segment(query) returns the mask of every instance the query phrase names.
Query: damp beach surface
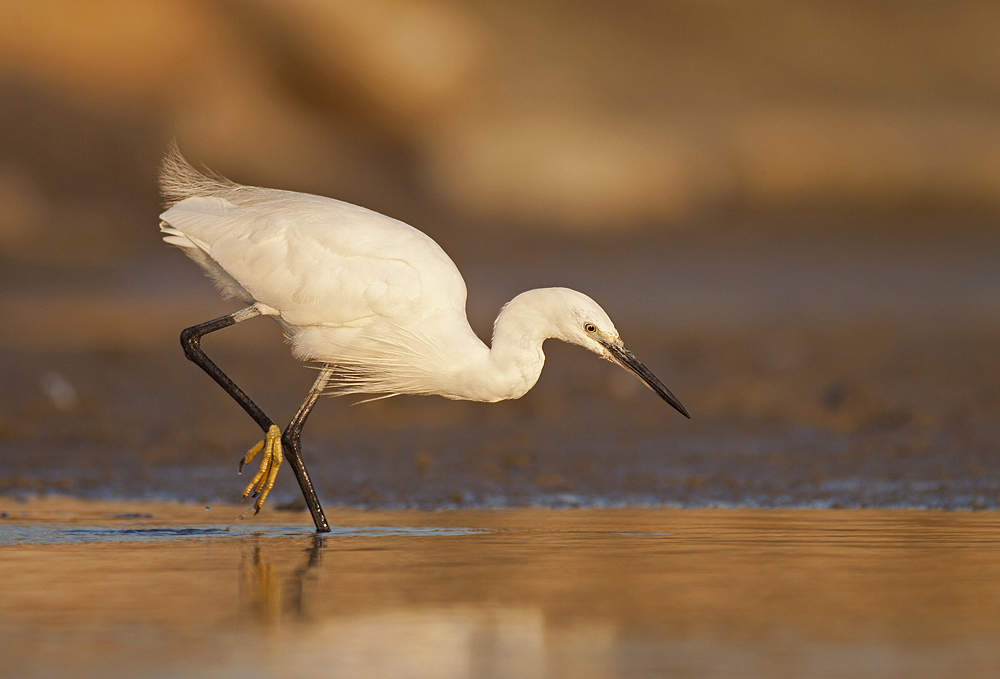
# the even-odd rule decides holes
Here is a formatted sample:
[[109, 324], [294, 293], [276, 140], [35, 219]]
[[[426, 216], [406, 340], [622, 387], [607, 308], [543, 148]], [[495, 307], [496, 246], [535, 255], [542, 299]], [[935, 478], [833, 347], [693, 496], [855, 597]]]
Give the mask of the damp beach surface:
[[883, 677], [992, 676], [1000, 660], [1000, 515], [993, 511], [672, 509], [569, 510], [531, 509], [427, 511], [331, 510], [332, 534], [315, 536], [306, 513], [266, 510], [254, 519], [237, 520], [241, 507], [142, 502], [93, 502], [52, 498], [21, 503], [0, 499], [0, 677], [561, 677], [738, 676]]
[[[1000, 662], [1000, 352], [1000, 269], [995, 236], [972, 233], [963, 239], [934, 239], [888, 249], [875, 238], [818, 242], [685, 242], [659, 236], [622, 244], [511, 244], [486, 254], [449, 247], [469, 279], [469, 320], [483, 338], [502, 303], [525, 288], [553, 284], [599, 290], [631, 349], [665, 381], [694, 415], [685, 421], [622, 369], [552, 341], [539, 384], [520, 401], [484, 404], [411, 397], [351, 406], [346, 399], [321, 401], [304, 432], [303, 454], [334, 531], [317, 538], [292, 475], [284, 471], [260, 516], [237, 520], [247, 507], [232, 505], [249, 479], [236, 473], [237, 460], [261, 435], [246, 415], [182, 354], [176, 338], [182, 328], [232, 311], [180, 254], [167, 252], [108, 267], [98, 276], [8, 268], [0, 301], [0, 459], [0, 677], [775, 677], [994, 677]], [[206, 339], [205, 350], [277, 421], [287, 422], [314, 379], [314, 372], [292, 360], [276, 325], [263, 320]], [[518, 254], [519, 268], [502, 269]]]
[[[488, 252], [448, 243], [469, 284], [469, 320], [486, 340], [501, 304], [531, 286], [564, 285], [587, 291], [611, 313], [627, 345], [686, 404], [694, 419], [684, 420], [626, 371], [581, 349], [554, 340], [545, 343], [546, 365], [536, 386], [521, 399], [492, 404], [452, 401], [437, 397], [398, 397], [354, 406], [350, 397], [320, 400], [303, 433], [303, 457], [323, 504], [374, 509], [446, 509], [524, 507], [755, 507], [1000, 509], [1000, 321], [1000, 237], [975, 231], [953, 239], [930, 236], [904, 245], [865, 235], [758, 240], [732, 235], [696, 240], [651, 233], [622, 242], [506, 241]], [[0, 495], [23, 499], [48, 492], [95, 500], [134, 499], [213, 503], [236, 501], [250, 476], [236, 477], [237, 462], [261, 432], [232, 399], [183, 355], [177, 339], [181, 329], [234, 311], [182, 254], [157, 248], [150, 255], [84, 275], [25, 267], [0, 270], [0, 401]], [[205, 338], [204, 349], [276, 422], [289, 422], [316, 377], [315, 368], [294, 361], [276, 323], [256, 318]], [[269, 501], [279, 506], [302, 502], [292, 474], [281, 472]]]

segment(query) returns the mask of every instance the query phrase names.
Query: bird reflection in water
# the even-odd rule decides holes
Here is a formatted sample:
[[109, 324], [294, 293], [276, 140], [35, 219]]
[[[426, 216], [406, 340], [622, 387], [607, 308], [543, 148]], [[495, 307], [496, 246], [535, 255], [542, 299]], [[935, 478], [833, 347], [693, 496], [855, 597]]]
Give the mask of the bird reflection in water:
[[267, 540], [258, 536], [247, 540], [242, 547], [239, 574], [239, 598], [242, 612], [263, 623], [273, 623], [284, 617], [305, 618], [304, 597], [307, 582], [315, 580], [314, 568], [320, 564], [324, 543], [322, 536], [314, 535], [309, 538], [295, 541], [309, 546], [303, 550], [305, 556], [291, 572], [283, 576], [277, 565], [268, 557]]

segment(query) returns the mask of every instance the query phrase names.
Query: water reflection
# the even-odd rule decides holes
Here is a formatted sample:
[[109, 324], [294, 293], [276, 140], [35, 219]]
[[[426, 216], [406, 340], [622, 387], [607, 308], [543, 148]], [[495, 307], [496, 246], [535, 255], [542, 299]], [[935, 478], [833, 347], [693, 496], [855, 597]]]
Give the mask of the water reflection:
[[328, 619], [309, 629], [306, 634], [291, 641], [289, 656], [296, 660], [289, 668], [294, 675], [317, 676], [322, 669], [329, 676], [415, 677], [542, 677], [545, 672], [545, 619], [538, 609], [475, 610], [467, 609], [403, 610], [378, 614]]
[[308, 548], [303, 549], [305, 556], [299, 565], [286, 575], [280, 576], [275, 565], [268, 557], [267, 539], [256, 536], [242, 541], [239, 574], [239, 601], [244, 612], [257, 621], [267, 623], [276, 621], [281, 617], [304, 618], [304, 596], [307, 581], [315, 581], [315, 572], [310, 577], [310, 571], [320, 565], [325, 539], [317, 534], [310, 537], [295, 540], [295, 544], [309, 544]]
[[296, 568], [285, 583], [284, 592], [285, 598], [288, 602], [287, 610], [292, 614], [298, 617], [303, 617], [303, 603], [305, 587], [310, 571], [320, 565], [324, 539], [320, 535], [315, 535], [310, 538], [311, 545], [306, 551], [307, 557], [300, 567]]
[[10, 676], [59, 676], [62, 658], [72, 658], [74, 677], [194, 676], [399, 677], [717, 677], [990, 676], [1000, 662], [1000, 516], [991, 513], [642, 511], [606, 512], [527, 512], [365, 513], [352, 518], [381, 523], [384, 528], [351, 527], [329, 536], [289, 535], [262, 525], [233, 537], [203, 536], [162, 541], [10, 544], [0, 548], [0, 651]]

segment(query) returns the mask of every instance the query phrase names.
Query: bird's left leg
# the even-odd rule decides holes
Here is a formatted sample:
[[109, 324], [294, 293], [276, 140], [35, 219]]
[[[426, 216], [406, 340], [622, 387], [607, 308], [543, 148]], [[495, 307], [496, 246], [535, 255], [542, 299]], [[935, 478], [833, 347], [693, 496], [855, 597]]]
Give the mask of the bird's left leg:
[[181, 334], [181, 341], [186, 357], [195, 363], [214, 379], [221, 387], [235, 399], [266, 433], [275, 424], [201, 349], [200, 343], [202, 336], [258, 316], [264, 313], [256, 304], [228, 315], [185, 329]]
[[265, 441], [249, 451], [240, 464], [241, 471], [244, 462], [248, 462], [262, 449], [266, 450], [259, 471], [243, 494], [244, 500], [254, 488], [255, 494], [259, 496], [254, 508], [258, 512], [267, 494], [273, 485], [276, 474], [283, 458], [280, 443], [281, 433], [277, 426], [204, 352], [200, 345], [201, 337], [207, 334], [263, 314], [266, 310], [255, 304], [231, 314], [184, 330], [181, 335], [181, 340], [186, 356], [197, 364], [228, 392], [261, 427], [266, 432]]
[[[270, 454], [264, 476], [264, 486], [260, 489], [270, 491], [281, 457], [281, 433], [277, 426], [202, 350], [200, 344], [202, 336], [269, 312], [267, 308], [255, 304], [229, 315], [185, 329], [181, 334], [181, 342], [186, 356], [200, 367], [231, 395], [265, 432], [264, 444], [261, 449], [270, 444]], [[318, 532], [329, 532], [330, 528], [317, 498], [307, 471], [296, 453], [289, 451], [288, 458], [302, 490]], [[266, 496], [266, 491], [254, 502], [257, 512]]]
[[277, 425], [272, 424], [265, 433], [265, 438], [250, 449], [240, 461], [238, 469], [242, 473], [243, 466], [252, 461], [257, 454], [263, 451], [262, 458], [257, 472], [245, 489], [242, 495], [243, 500], [252, 495], [257, 499], [254, 504], [255, 514], [259, 513], [261, 508], [276, 480], [278, 471], [284, 458], [281, 439], [281, 433]]

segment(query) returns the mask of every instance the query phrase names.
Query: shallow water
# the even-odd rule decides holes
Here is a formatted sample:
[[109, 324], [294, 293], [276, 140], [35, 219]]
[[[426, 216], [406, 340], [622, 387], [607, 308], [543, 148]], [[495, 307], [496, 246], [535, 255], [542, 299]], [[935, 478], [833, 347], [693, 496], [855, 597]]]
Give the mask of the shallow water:
[[[237, 528], [233, 526], [121, 528], [101, 526], [54, 526], [27, 523], [5, 528], [0, 533], [0, 546], [42, 544], [110, 543], [125, 542], [158, 542], [182, 539], [243, 538], [250, 537], [301, 537], [303, 526], [274, 524], [256, 525], [250, 524]], [[345, 537], [380, 537], [434, 535], [462, 535], [477, 532], [471, 529], [456, 528], [363, 526], [350, 528], [331, 526], [330, 536]]]
[[755, 510], [621, 510], [331, 511], [332, 535], [311, 535], [307, 516], [286, 511], [237, 522], [238, 508], [50, 500], [0, 506], [7, 518], [0, 519], [0, 676], [159, 677], [723, 677], [882, 677], [995, 676], [1000, 654], [1000, 517], [995, 512]]
[[[559, 341], [546, 342], [546, 365], [538, 384], [521, 400], [492, 404], [454, 402], [435, 397], [402, 397], [351, 407], [348, 399], [325, 399], [314, 409], [303, 436], [303, 456], [324, 505], [373, 508], [610, 507], [899, 507], [957, 509], [1000, 509], [1000, 330], [995, 311], [1000, 300], [1000, 268], [995, 235], [974, 235], [903, 244], [884, 238], [721, 238], [675, 238], [666, 234], [630, 242], [511, 242], [492, 250], [459, 246], [454, 253], [469, 281], [469, 320], [484, 339], [502, 302], [529, 286], [570, 285], [586, 291], [607, 307], [631, 349], [669, 386], [694, 417], [688, 422], [622, 369]], [[23, 266], [0, 270], [0, 397], [0, 495], [26, 498], [45, 492], [95, 499], [141, 498], [213, 503], [237, 500], [248, 478], [236, 476], [237, 460], [261, 436], [258, 428], [221, 389], [183, 356], [176, 338], [183, 327], [232, 311], [190, 261], [156, 243], [151, 255], [106, 266], [99, 275]], [[205, 338], [205, 350], [278, 423], [288, 422], [312, 382], [315, 372], [292, 359], [277, 324], [262, 318]], [[283, 470], [269, 502], [276, 504], [302, 502], [292, 475]]]

